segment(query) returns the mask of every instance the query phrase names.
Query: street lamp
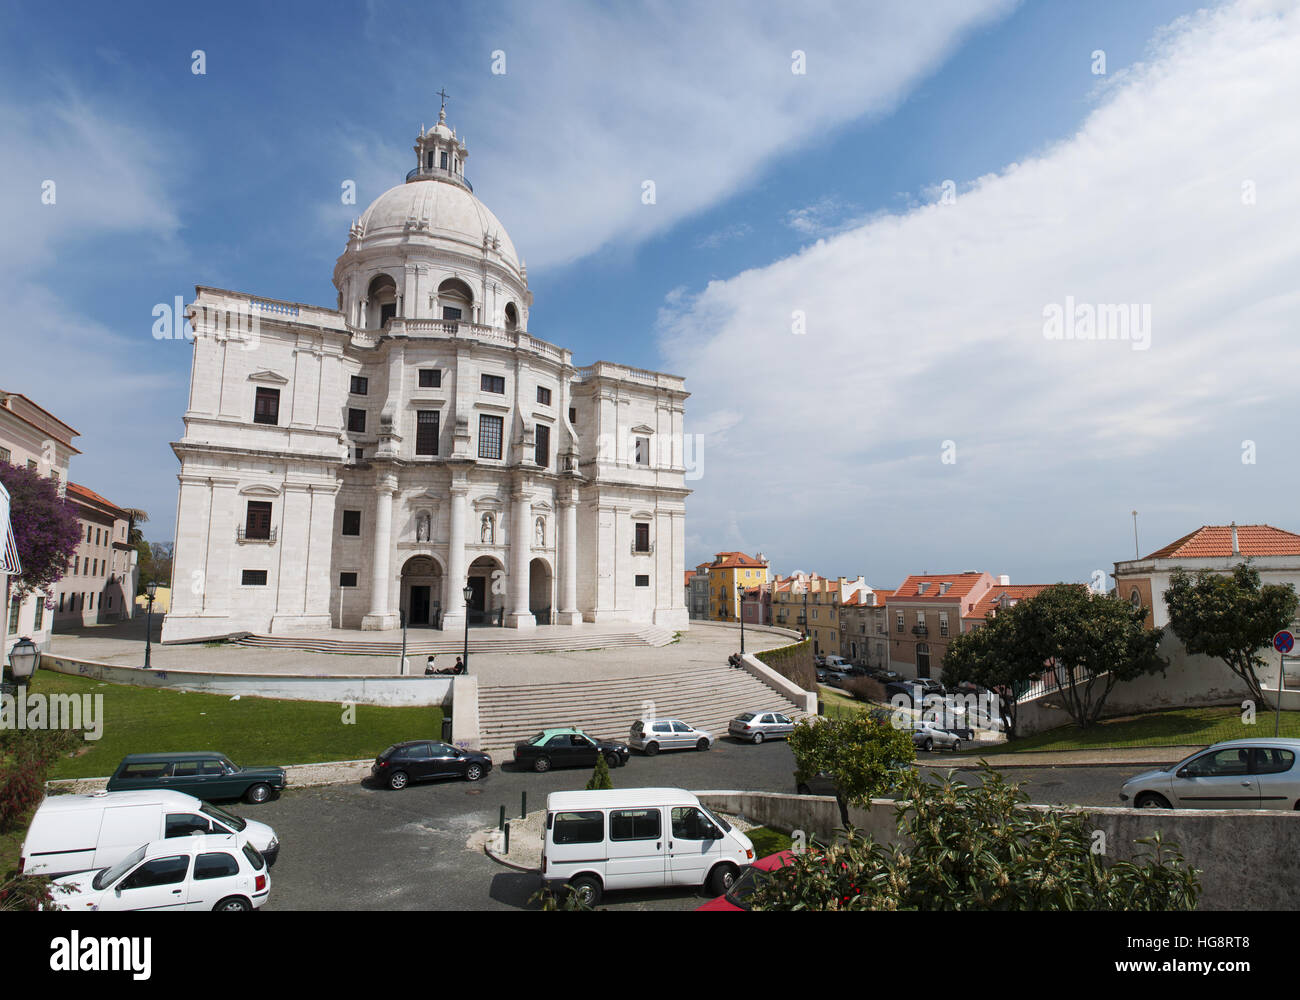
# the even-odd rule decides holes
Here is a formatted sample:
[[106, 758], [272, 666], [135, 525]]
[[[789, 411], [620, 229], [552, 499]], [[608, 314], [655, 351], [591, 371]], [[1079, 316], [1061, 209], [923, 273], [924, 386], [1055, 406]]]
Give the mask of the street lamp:
[[744, 642], [744, 626], [743, 611], [744, 589], [743, 585], [737, 584], [738, 611], [740, 620], [740, 652], [743, 657], [745, 651]]
[[40, 654], [38, 649], [29, 637], [23, 637], [10, 649], [9, 658], [10, 673], [13, 681], [20, 685], [26, 686], [38, 665]]
[[462, 591], [465, 602], [464, 650], [462, 662], [465, 674], [468, 674], [468, 627], [470, 607], [470, 603], [474, 592], [472, 587], [467, 584]]
[[150, 581], [146, 587], [146, 592], [148, 601], [147, 612], [146, 645], [144, 669], [148, 670], [150, 666], [151, 638], [152, 627], [151, 623], [152, 617], [152, 609], [154, 602], [158, 585], [156, 581]]

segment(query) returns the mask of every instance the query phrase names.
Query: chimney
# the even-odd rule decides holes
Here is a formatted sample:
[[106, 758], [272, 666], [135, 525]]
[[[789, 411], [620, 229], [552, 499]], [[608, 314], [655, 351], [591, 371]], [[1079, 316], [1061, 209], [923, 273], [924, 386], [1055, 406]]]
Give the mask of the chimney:
[[1006, 586], [1010, 585], [1010, 576], [1005, 574], [998, 576], [998, 584], [1001, 586]]
[[1231, 529], [1232, 553], [1234, 555], [1240, 555], [1237, 527], [1234, 520], [1230, 525]]

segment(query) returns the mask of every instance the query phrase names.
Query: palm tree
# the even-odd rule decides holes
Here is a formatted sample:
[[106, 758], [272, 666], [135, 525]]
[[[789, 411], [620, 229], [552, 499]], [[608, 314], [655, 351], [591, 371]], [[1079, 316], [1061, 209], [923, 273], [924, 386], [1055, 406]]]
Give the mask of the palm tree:
[[128, 542], [133, 546], [138, 545], [143, 539], [143, 533], [137, 528], [137, 524], [149, 523], [150, 518], [146, 511], [138, 508], [124, 508], [124, 512], [128, 515], [129, 521]]

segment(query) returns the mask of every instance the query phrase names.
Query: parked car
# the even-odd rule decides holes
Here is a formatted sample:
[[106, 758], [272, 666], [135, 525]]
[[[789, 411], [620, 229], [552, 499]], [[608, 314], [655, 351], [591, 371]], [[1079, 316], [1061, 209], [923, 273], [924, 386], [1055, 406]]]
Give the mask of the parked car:
[[884, 684], [894, 683], [903, 680], [902, 675], [892, 670], [878, 667], [867, 667], [868, 675]]
[[273, 864], [281, 847], [273, 829], [268, 825], [232, 815], [218, 807], [179, 791], [106, 792], [48, 796], [35, 812], [20, 851], [19, 870], [25, 874], [53, 877], [114, 866], [142, 844], [195, 834], [242, 835], [265, 856], [269, 864]]
[[837, 670], [842, 672], [850, 665], [847, 660], [837, 655], [829, 655], [824, 658], [826, 667], [830, 669]]
[[547, 796], [547, 816], [541, 870], [545, 884], [562, 883], [590, 906], [597, 906], [604, 891], [677, 885], [694, 886], [707, 885], [715, 895], [725, 893], [755, 857], [751, 839], [703, 806], [694, 794], [674, 787], [555, 792]]
[[746, 911], [750, 910], [749, 899], [766, 874], [787, 865], [793, 856], [793, 851], [786, 850], [766, 856], [755, 861], [742, 872], [725, 894], [720, 895], [698, 907], [696, 911]]
[[760, 745], [765, 739], [786, 737], [793, 731], [794, 723], [786, 715], [773, 711], [764, 711], [750, 712], [746, 711], [739, 714], [730, 721], [728, 727], [729, 735]]
[[440, 778], [457, 777], [473, 782], [482, 779], [491, 771], [493, 765], [490, 755], [479, 751], [465, 750], [439, 741], [417, 740], [392, 745], [382, 752], [372, 766], [372, 776], [395, 790], [405, 788], [408, 784]]
[[197, 910], [248, 911], [262, 906], [269, 897], [270, 881], [266, 861], [254, 846], [238, 835], [197, 835], [143, 844], [113, 867], [63, 877], [53, 881], [52, 895], [59, 907], [76, 912], [88, 910], [124, 911], [147, 910], [152, 912]]
[[1166, 768], [1147, 771], [1125, 781], [1119, 793], [1122, 802], [1139, 808], [1285, 810], [1300, 809], [1300, 770], [1295, 766], [1300, 744], [1299, 739], [1258, 737], [1217, 743]]
[[206, 801], [234, 800], [242, 798], [251, 803], [263, 803], [288, 784], [285, 769], [278, 767], [238, 768], [223, 754], [215, 752], [176, 752], [168, 753], [130, 754], [123, 759], [106, 786], [109, 792], [154, 789], [181, 791]]
[[939, 728], [933, 722], [918, 720], [913, 723], [912, 739], [915, 746], [928, 752], [933, 751], [936, 746], [954, 751], [960, 748], [961, 739], [955, 734]]
[[514, 760], [517, 765], [530, 768], [538, 772], [546, 772], [555, 767], [594, 767], [598, 755], [604, 755], [610, 767], [625, 765], [630, 756], [630, 749], [626, 743], [602, 740], [587, 735], [582, 730], [574, 728], [545, 729], [529, 740], [517, 742], [514, 749]]
[[[805, 782], [796, 782], [796, 795], [836, 796], [836, 788], [833, 778], [824, 772], [820, 772]], [[894, 790], [897, 783], [897, 777], [891, 777], [882, 793], [887, 795]], [[906, 762], [899, 761], [893, 764], [894, 772], [900, 773], [909, 769], [910, 765]]]
[[701, 751], [709, 749], [716, 739], [709, 732], [695, 728], [679, 720], [671, 719], [638, 720], [632, 725], [628, 742], [631, 748], [652, 756], [663, 750], [692, 748]]

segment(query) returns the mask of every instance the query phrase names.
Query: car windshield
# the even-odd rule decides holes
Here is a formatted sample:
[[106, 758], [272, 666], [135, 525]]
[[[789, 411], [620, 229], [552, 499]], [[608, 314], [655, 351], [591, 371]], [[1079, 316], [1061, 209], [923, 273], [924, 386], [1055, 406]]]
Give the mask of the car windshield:
[[753, 719], [756, 713], [744, 712], [737, 716], [737, 721], [743, 722], [747, 722]]
[[768, 872], [750, 867], [748, 867], [734, 883], [724, 897], [731, 904], [746, 910], [750, 909], [749, 899], [762, 880], [768, 877]]
[[228, 773], [233, 773], [239, 771], [240, 769], [225, 757], [219, 758], [219, 762]]
[[386, 760], [396, 751], [397, 747], [396, 745], [391, 745], [381, 753], [378, 758], [380, 760]]
[[542, 731], [528, 741], [529, 745], [539, 746], [544, 744], [547, 740], [548, 736], [546, 732]]
[[92, 886], [97, 890], [102, 890], [115, 882], [127, 872], [138, 864], [145, 856], [146, 846], [141, 846], [117, 864], [98, 873], [92, 881]]
[[726, 832], [730, 832], [732, 828], [728, 822], [701, 805], [701, 811], [705, 813], [716, 825]]
[[200, 807], [200, 811], [217, 820], [237, 832], [243, 831], [248, 822], [242, 818], [229, 813], [213, 804], [203, 803]]

